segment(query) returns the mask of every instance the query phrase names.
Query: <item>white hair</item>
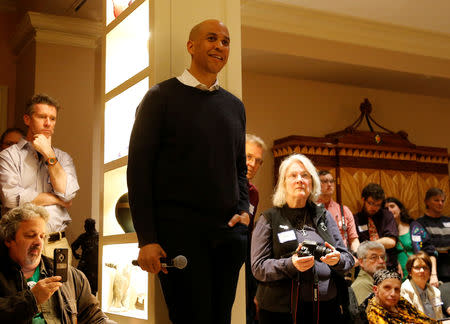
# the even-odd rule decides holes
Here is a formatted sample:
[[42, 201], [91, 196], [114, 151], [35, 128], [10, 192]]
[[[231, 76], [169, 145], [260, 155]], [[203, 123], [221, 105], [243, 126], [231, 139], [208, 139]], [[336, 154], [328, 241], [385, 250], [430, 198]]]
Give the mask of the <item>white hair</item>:
[[317, 173], [316, 169], [312, 163], [309, 158], [304, 155], [300, 154], [293, 154], [286, 158], [281, 164], [279, 168], [279, 175], [277, 183], [275, 188], [275, 192], [273, 196], [273, 205], [277, 207], [281, 207], [286, 204], [286, 191], [285, 187], [286, 177], [287, 170], [293, 163], [298, 162], [302, 164], [310, 175], [312, 179], [312, 188], [310, 196], [308, 198], [309, 201], [314, 202], [317, 200], [321, 193], [321, 186], [320, 179]]
[[246, 143], [253, 143], [259, 146], [265, 151], [267, 150], [267, 147], [264, 141], [259, 137], [255, 135], [247, 133], [246, 136]]

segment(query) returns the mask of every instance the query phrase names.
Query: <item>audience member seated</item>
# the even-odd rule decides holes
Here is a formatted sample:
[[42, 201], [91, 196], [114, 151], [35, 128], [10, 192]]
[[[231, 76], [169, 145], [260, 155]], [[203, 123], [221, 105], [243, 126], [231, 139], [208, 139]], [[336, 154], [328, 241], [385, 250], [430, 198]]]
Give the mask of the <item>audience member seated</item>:
[[445, 316], [450, 317], [450, 282], [446, 282], [439, 286], [439, 289], [441, 293], [441, 297], [443, 304], [443, 311]]
[[356, 279], [351, 286], [356, 298], [359, 306], [373, 291], [373, 276], [375, 272], [382, 269], [386, 269], [386, 259], [385, 248], [381, 243], [374, 241], [365, 241], [359, 245], [357, 252], [358, 261], [361, 269]]
[[402, 276], [403, 281], [407, 278], [408, 274], [406, 267], [406, 263], [409, 256], [414, 254], [414, 250], [413, 250], [410, 232], [410, 225], [413, 220], [409, 215], [408, 212], [402, 203], [396, 198], [392, 197], [385, 198], [384, 206], [392, 213], [397, 224], [398, 229], [399, 233], [399, 239], [396, 246], [397, 254], [397, 260], [399, 264], [398, 271]]
[[336, 202], [332, 199], [335, 191], [335, 180], [333, 176], [329, 171], [321, 170], [319, 173], [321, 184], [321, 194], [318, 200], [318, 202], [323, 204], [333, 217], [337, 224], [344, 242], [348, 249], [355, 253], [360, 243], [359, 241], [354, 219], [353, 214], [347, 206], [341, 205]]
[[374, 275], [374, 288], [373, 288], [375, 296], [369, 301], [366, 311], [368, 320], [370, 324], [403, 324], [408, 323], [421, 324], [430, 323], [435, 324], [437, 321], [428, 317], [405, 299], [400, 296], [401, 284], [401, 278], [400, 274], [394, 271], [386, 270], [379, 270]]
[[[323, 206], [314, 204], [320, 193], [320, 181], [315, 168], [309, 159], [303, 155], [295, 154], [284, 160], [280, 165], [278, 181], [273, 199], [274, 207], [264, 212], [257, 222], [252, 236], [251, 255], [252, 270], [255, 277], [259, 282], [256, 295], [259, 308], [259, 324], [274, 323], [324, 323], [339, 322], [344, 316], [341, 310], [348, 308], [348, 290], [343, 276], [354, 264], [354, 259], [345, 247], [336, 223], [330, 214]], [[313, 241], [330, 249], [324, 252], [325, 256], [317, 257], [311, 256], [299, 256], [294, 252], [301, 247], [305, 247], [305, 240]]]
[[0, 267], [0, 323], [82, 323], [91, 324], [106, 323], [110, 322], [100, 308], [97, 300], [91, 293], [89, 284], [85, 276], [80, 271], [69, 266], [67, 277], [67, 281], [62, 283], [60, 276], [53, 276], [53, 260], [41, 255], [44, 242], [46, 225], [49, 215], [45, 209], [34, 205], [30, 203], [26, 203], [7, 212], [0, 221], [0, 256], [1, 260]]
[[435, 319], [442, 319], [443, 317], [441, 295], [440, 291], [435, 287], [431, 286], [428, 282], [430, 278], [431, 265], [431, 259], [425, 252], [421, 251], [417, 254], [411, 255], [408, 259], [406, 266], [409, 274], [407, 280], [401, 285], [401, 296], [403, 297], [412, 304], [420, 311], [424, 313], [428, 316]]
[[430, 256], [432, 264], [430, 282], [431, 286], [439, 287], [439, 281], [446, 282], [450, 282], [450, 217], [442, 215], [445, 201], [445, 194], [440, 188], [431, 188], [426, 192], [425, 199], [426, 210], [425, 215], [411, 223], [412, 242], [415, 253], [422, 250]]
[[25, 133], [19, 128], [9, 128], [1, 135], [0, 142], [0, 151], [1, 151], [19, 142], [21, 138], [25, 137]]
[[398, 229], [393, 216], [383, 205], [383, 201], [385, 198], [385, 194], [383, 189], [380, 185], [373, 183], [369, 183], [362, 191], [361, 197], [363, 205], [362, 210], [355, 215], [355, 221], [360, 242], [369, 241], [377, 241], [385, 246], [387, 257], [386, 265], [388, 269], [395, 270], [398, 268], [397, 257], [395, 248], [398, 238]]

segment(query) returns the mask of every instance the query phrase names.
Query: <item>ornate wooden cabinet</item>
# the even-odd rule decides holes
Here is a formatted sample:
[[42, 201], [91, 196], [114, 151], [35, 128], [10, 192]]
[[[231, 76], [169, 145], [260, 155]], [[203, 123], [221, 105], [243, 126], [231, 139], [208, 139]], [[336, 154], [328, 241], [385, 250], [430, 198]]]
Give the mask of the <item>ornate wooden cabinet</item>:
[[[431, 187], [440, 187], [449, 198], [449, 156], [446, 148], [441, 148], [417, 146], [408, 141], [406, 133], [402, 131], [397, 133], [392, 132], [377, 124], [384, 132], [374, 132], [370, 122], [371, 118], [367, 115], [366, 119], [372, 131], [359, 131], [355, 129], [354, 124], [343, 131], [329, 134], [324, 137], [296, 136], [289, 136], [274, 141], [273, 151], [275, 162], [275, 181], [280, 163], [287, 156], [294, 153], [300, 153], [309, 157], [317, 168], [329, 170], [336, 177], [336, 200], [348, 206], [354, 214], [361, 209], [361, 192], [364, 186], [371, 182], [380, 184], [384, 189], [387, 196], [394, 196], [404, 203], [413, 219], [423, 215], [425, 209], [424, 198], [426, 191]], [[364, 111], [363, 104], [368, 104], [367, 100], [361, 105], [361, 114], [358, 125], [361, 121], [364, 114], [369, 115], [371, 111]], [[446, 203], [444, 214], [450, 215], [450, 203]]]

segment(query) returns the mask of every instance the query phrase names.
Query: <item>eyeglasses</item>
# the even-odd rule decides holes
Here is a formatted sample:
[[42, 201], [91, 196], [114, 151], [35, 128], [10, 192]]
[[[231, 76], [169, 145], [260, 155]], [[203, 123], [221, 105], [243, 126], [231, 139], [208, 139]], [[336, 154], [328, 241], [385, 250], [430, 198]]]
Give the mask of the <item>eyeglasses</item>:
[[376, 208], [380, 208], [382, 205], [382, 201], [377, 202], [369, 201], [370, 200], [365, 200], [369, 206], [376, 207]]
[[428, 271], [431, 269], [427, 266], [413, 266], [412, 268], [417, 271], [423, 270], [424, 271]]
[[263, 160], [259, 158], [257, 158], [250, 154], [247, 154], [246, 157], [247, 162], [251, 162], [250, 163], [254, 162], [255, 165], [261, 165], [263, 162]]
[[299, 177], [302, 179], [306, 180], [310, 180], [311, 179], [311, 175], [307, 172], [305, 172], [299, 173], [295, 172], [287, 175], [286, 178], [290, 181], [296, 181], [298, 178]]
[[380, 260], [384, 262], [386, 261], [386, 256], [384, 255], [370, 255], [372, 256], [365, 258], [373, 262], [375, 262], [379, 260]]

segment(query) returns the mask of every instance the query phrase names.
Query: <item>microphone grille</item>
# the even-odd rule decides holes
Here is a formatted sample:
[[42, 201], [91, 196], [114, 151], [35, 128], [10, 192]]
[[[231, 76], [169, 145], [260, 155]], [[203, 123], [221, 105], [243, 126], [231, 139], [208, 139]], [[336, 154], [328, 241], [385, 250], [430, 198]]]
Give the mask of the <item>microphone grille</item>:
[[179, 255], [173, 259], [173, 266], [179, 269], [184, 269], [187, 265], [188, 262], [186, 257], [182, 255]]

